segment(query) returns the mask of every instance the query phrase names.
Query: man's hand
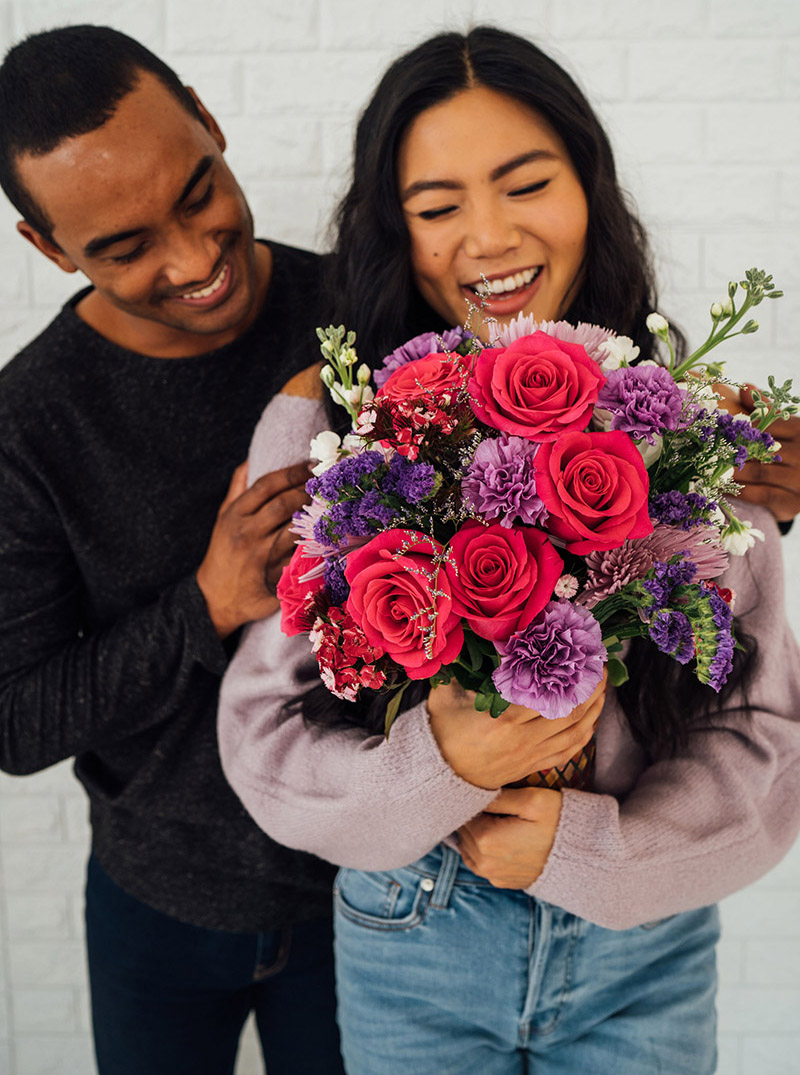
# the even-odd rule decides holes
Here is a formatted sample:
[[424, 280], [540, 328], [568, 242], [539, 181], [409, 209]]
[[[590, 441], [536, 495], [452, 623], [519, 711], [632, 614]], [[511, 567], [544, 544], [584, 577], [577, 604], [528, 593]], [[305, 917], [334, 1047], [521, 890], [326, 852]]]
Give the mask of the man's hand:
[[474, 709], [472, 694], [465, 691], [454, 681], [430, 691], [427, 704], [432, 731], [444, 759], [461, 779], [480, 787], [495, 788], [521, 780], [536, 771], [563, 765], [590, 741], [605, 700], [606, 675], [589, 699], [564, 718], [553, 721], [519, 705], [510, 705], [497, 719]]
[[483, 813], [458, 829], [460, 854], [468, 868], [498, 888], [525, 889], [538, 879], [544, 867], [554, 842], [562, 804], [562, 792], [543, 788], [503, 789]]
[[[740, 495], [742, 500], [767, 507], [779, 522], [789, 522], [800, 512], [800, 417], [793, 417], [783, 421], [775, 421], [768, 430], [781, 445], [779, 452], [782, 461], [776, 463], [762, 464], [754, 461], [748, 463], [735, 474], [735, 480], [745, 485]], [[726, 386], [715, 386], [722, 396], [720, 405], [733, 414], [742, 413], [749, 414], [753, 409], [752, 386], [743, 387], [737, 394]]]
[[[779, 452], [780, 462], [768, 464], [749, 462], [735, 475], [736, 480], [745, 484], [740, 497], [744, 500], [766, 506], [778, 521], [790, 521], [800, 512], [800, 417], [792, 417], [786, 420], [777, 420], [767, 430], [781, 445]], [[746, 414], [753, 410], [752, 385], [740, 389], [739, 400], [742, 409]]]
[[197, 572], [197, 582], [205, 598], [210, 617], [220, 638], [224, 638], [244, 623], [265, 617], [279, 608], [275, 590], [282, 570], [292, 554], [296, 537], [287, 530], [294, 513], [308, 501], [304, 486], [310, 475], [309, 465], [302, 463], [262, 476], [248, 490], [246, 463], [236, 469], [226, 496], [220, 508], [205, 556]]

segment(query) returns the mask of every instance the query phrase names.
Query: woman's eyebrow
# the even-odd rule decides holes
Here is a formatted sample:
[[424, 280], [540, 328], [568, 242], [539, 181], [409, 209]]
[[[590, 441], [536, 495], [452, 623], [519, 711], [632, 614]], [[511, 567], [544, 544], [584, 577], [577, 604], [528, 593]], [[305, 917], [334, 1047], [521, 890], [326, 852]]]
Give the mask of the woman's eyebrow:
[[[559, 160], [557, 153], [542, 149], [536, 149], [518, 155], [494, 168], [489, 176], [491, 181], [496, 181], [527, 163], [540, 160]], [[419, 193], [431, 190], [462, 190], [463, 184], [455, 180], [449, 179], [432, 179], [430, 180], [419, 180], [411, 184], [401, 192], [401, 199], [403, 203]]]

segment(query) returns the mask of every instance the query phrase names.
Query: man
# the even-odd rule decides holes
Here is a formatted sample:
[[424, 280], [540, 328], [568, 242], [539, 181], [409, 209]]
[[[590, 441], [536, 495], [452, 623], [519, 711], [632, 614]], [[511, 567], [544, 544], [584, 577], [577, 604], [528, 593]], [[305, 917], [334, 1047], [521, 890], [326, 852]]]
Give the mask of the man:
[[335, 1024], [329, 915], [332, 868], [316, 859], [277, 846], [254, 825], [224, 781], [216, 752], [215, 717], [218, 686], [241, 624], [275, 610], [269, 590], [291, 545], [283, 526], [303, 499], [304, 467], [266, 476], [247, 489], [243, 460], [253, 427], [271, 394], [314, 359], [320, 268], [316, 255], [255, 241], [248, 204], [223, 158], [224, 137], [194, 93], [142, 45], [111, 29], [83, 25], [34, 35], [12, 49], [0, 70], [0, 183], [22, 216], [18, 231], [65, 272], [83, 271], [91, 283], [0, 374], [0, 765], [12, 774], [34, 772], [72, 755], [90, 799], [93, 845], [87, 880], [87, 940], [96, 1052], [101, 1075], [218, 1075], [232, 1071], [242, 1023], [254, 1008], [270, 1074], [341, 1072]]

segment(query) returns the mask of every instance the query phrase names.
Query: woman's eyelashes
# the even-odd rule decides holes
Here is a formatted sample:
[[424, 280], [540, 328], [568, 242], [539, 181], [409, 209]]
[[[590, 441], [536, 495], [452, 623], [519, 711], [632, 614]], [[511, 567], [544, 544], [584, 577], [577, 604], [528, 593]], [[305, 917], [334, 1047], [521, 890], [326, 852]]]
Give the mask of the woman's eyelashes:
[[[537, 193], [545, 189], [551, 181], [550, 178], [526, 184], [509, 191], [506, 195], [511, 198], [518, 198]], [[428, 221], [436, 220], [451, 214], [457, 209], [457, 205], [452, 204], [418, 211], [416, 215], [423, 220]]]

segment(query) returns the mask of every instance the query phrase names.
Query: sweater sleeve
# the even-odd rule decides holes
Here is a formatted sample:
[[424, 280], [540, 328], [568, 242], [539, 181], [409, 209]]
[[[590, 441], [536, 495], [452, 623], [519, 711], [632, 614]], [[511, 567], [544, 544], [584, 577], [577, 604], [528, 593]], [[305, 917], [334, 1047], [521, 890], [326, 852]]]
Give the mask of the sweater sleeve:
[[167, 719], [178, 704], [196, 667], [221, 676], [228, 657], [210, 622], [202, 595], [193, 577], [183, 578], [101, 630], [88, 629], [83, 582], [57, 513], [46, 493], [21, 466], [4, 456], [0, 458], [0, 767], [13, 774], [36, 772], [70, 756], [96, 749]]
[[[431, 731], [424, 705], [406, 712], [396, 721], [389, 738], [367, 735], [358, 728], [326, 729], [308, 726], [298, 712], [287, 710], [286, 703], [296, 699], [319, 674], [306, 636], [288, 638], [281, 633], [279, 613], [246, 627], [241, 644], [222, 683], [218, 720], [220, 753], [226, 777], [258, 825], [281, 844], [313, 853], [336, 864], [366, 869], [386, 869], [406, 864], [420, 857], [489, 803], [495, 794], [459, 779], [441, 757]], [[306, 457], [309, 439], [327, 424], [321, 401], [283, 394], [271, 400], [253, 436], [248, 471], [251, 481], [263, 473]]]
[[747, 514], [768, 536], [744, 557], [735, 558], [724, 582], [736, 592], [741, 627], [758, 642], [758, 663], [745, 708], [732, 702], [711, 729], [695, 732], [684, 755], [649, 766], [621, 802], [612, 796], [565, 790], [555, 842], [542, 875], [527, 892], [602, 926], [619, 930], [717, 901], [759, 878], [777, 863], [790, 848], [800, 827], [800, 798], [797, 793], [797, 773], [800, 762], [800, 653], [785, 619], [780, 544], [776, 526], [767, 513], [748, 505]]

